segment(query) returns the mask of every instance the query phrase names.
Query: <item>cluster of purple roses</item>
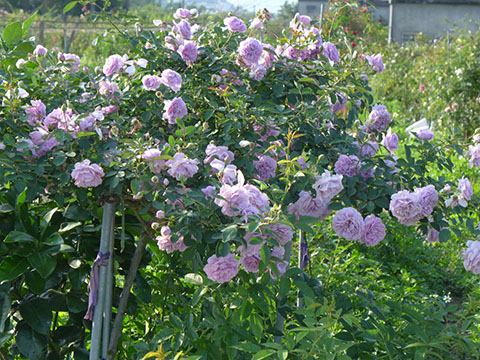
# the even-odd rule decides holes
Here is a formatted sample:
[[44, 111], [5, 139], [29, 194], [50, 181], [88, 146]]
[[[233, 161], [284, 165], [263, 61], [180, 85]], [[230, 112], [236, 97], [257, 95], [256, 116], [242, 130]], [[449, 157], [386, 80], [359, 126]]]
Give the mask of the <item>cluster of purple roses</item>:
[[[377, 135], [384, 135], [381, 143], [392, 155], [398, 148], [398, 136], [389, 129], [391, 117], [385, 105], [376, 104], [372, 109], [366, 122], [361, 126], [356, 155], [340, 154], [334, 166], [335, 174], [325, 171], [312, 186], [316, 193], [315, 198], [310, 191], [301, 191], [297, 201], [288, 205], [287, 211], [299, 220], [303, 216], [312, 216], [321, 221], [331, 213], [328, 207], [331, 200], [343, 190], [342, 176], [351, 177], [359, 174], [365, 180], [374, 176], [374, 169], [361, 170], [365, 163], [362, 158], [375, 156], [380, 146], [376, 141]], [[119, 74], [134, 75], [137, 67], [145, 69], [148, 63], [145, 59], [129, 60], [127, 56], [113, 55], [106, 59], [102, 71], [106, 78], [98, 82], [98, 93], [111, 102], [110, 106], [95, 109], [91, 114], [76, 115], [70, 108], [57, 108], [47, 114], [45, 105], [39, 100], [32, 100], [25, 110], [28, 124], [35, 127], [27, 141], [34, 157], [40, 157], [59, 144], [55, 135], [56, 130], [63, 130], [75, 138], [79, 132], [93, 132], [104, 115], [118, 111], [117, 103], [122, 93], [116, 81]], [[238, 50], [237, 64], [248, 71], [253, 79], [260, 81], [275, 61], [291, 59], [299, 61], [319, 59], [320, 53], [333, 65], [340, 61], [338, 50], [333, 43], [323, 42], [319, 30], [311, 25], [311, 18], [297, 14], [290, 24], [293, 36], [289, 43], [274, 48], [251, 37], [241, 41]], [[225, 216], [237, 217], [248, 223], [250, 216], [266, 216], [270, 209], [270, 202], [267, 196], [255, 186], [246, 182], [242, 172], [233, 164], [234, 154], [225, 146], [217, 146], [212, 143], [206, 147], [204, 164], [209, 166], [209, 172], [218, 178], [220, 186], [208, 186], [202, 189], [207, 199], [211, 198]], [[272, 246], [270, 270], [273, 278], [284, 273], [288, 265], [284, 257], [284, 248], [293, 238], [293, 228], [281, 223], [261, 225], [257, 233], [246, 233], [243, 244], [237, 248], [239, 261], [233, 252], [224, 257], [210, 256], [203, 270], [211, 280], [223, 283], [235, 277], [241, 264], [247, 272], [258, 273], [262, 246]], [[386, 230], [381, 219], [373, 214], [363, 217], [356, 209], [349, 207], [336, 212], [331, 224], [337, 235], [351, 241], [359, 241], [369, 246], [377, 245], [385, 236]], [[432, 184], [412, 191], [402, 190], [391, 196], [390, 210], [400, 223], [410, 226], [425, 217], [429, 218], [438, 202], [438, 193]], [[197, 15], [195, 10], [178, 9], [174, 16], [179, 21], [170, 26], [155, 22], [170, 32], [164, 42], [168, 49], [178, 52], [187, 64], [192, 65], [201, 53], [193, 39], [198, 27], [190, 25], [188, 19]], [[164, 170], [173, 178], [183, 183], [197, 173], [200, 162], [178, 151], [172, 158], [163, 155], [159, 147], [146, 150], [142, 156], [152, 172], [159, 176]], [[99, 187], [105, 174], [102, 167], [87, 160], [76, 163], [71, 175], [77, 187]], [[145, 91], [157, 91], [162, 85], [176, 93], [182, 89], [182, 76], [173, 70], [165, 68], [160, 75], [145, 74], [141, 80]], [[267, 181], [276, 175], [278, 157], [285, 154], [264, 154], [259, 152], [257, 160], [253, 162], [258, 180]], [[180, 96], [164, 101], [164, 117], [170, 125], [188, 114], [186, 105]], [[180, 235], [174, 242], [169, 226], [163, 226], [157, 239], [159, 248], [169, 253], [188, 249]], [[474, 192], [467, 178], [459, 180], [458, 189], [447, 202], [447, 206], [466, 205]], [[463, 253], [467, 270], [480, 273], [480, 241], [469, 241], [467, 250]], [[258, 123], [253, 127], [264, 144], [281, 133], [272, 120], [263, 124]], [[57, 58], [64, 71], [78, 72], [81, 65], [77, 55], [60, 53]], [[217, 82], [226, 88], [227, 84], [244, 85], [236, 73], [223, 69]], [[247, 28], [243, 21], [235, 17], [228, 17], [223, 22], [230, 32], [245, 33]], [[346, 108], [347, 95], [339, 92], [335, 104], [327, 97], [331, 111], [334, 115]], [[470, 166], [480, 166], [480, 144], [469, 147]], [[385, 68], [380, 54], [365, 57], [375, 71], [380, 72]], [[429, 129], [417, 134], [420, 139], [430, 141], [435, 136]], [[251, 22], [250, 28], [261, 28], [262, 22], [257, 18]], [[47, 49], [37, 47], [35, 55], [41, 57], [46, 55]], [[429, 227], [429, 238], [438, 238], [438, 230]], [[90, 94], [85, 93], [80, 101], [88, 101]], [[164, 213], [158, 213], [157, 218], [164, 218]], [[395, 163], [391, 160], [393, 172]]]

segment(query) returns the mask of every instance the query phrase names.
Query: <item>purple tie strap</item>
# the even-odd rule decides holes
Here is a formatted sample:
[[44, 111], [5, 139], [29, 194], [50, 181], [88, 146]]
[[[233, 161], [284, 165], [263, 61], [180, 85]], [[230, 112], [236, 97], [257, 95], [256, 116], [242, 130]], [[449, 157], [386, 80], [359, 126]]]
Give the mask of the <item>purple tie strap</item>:
[[110, 255], [110, 252], [105, 253], [99, 252], [93, 264], [90, 275], [90, 283], [88, 284], [89, 298], [88, 309], [84, 319], [93, 320], [94, 313], [95, 309], [95, 306], [97, 302], [99, 283], [99, 266], [107, 266]]
[[307, 267], [309, 259], [308, 250], [308, 245], [306, 241], [302, 241], [301, 244], [301, 258], [300, 267], [302, 270]]

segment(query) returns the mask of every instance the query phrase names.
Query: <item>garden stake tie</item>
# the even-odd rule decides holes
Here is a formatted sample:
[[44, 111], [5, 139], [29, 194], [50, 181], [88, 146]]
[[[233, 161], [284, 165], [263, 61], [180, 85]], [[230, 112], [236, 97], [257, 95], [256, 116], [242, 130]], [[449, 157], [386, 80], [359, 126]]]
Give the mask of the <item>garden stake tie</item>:
[[[109, 329], [109, 323], [111, 316], [111, 299], [112, 295], [111, 288], [112, 287], [111, 280], [108, 280], [111, 276], [113, 257], [108, 255], [113, 252], [113, 238], [115, 211], [115, 202], [106, 202], [104, 206], [99, 254], [96, 259], [104, 257], [106, 264], [102, 261], [94, 261], [94, 268], [97, 262], [97, 271], [99, 272], [98, 291], [95, 291], [94, 285], [91, 277], [90, 291], [97, 294], [96, 302], [93, 308], [93, 319], [91, 335], [91, 344], [89, 358], [91, 360], [98, 360], [100, 352], [100, 346], [102, 338], [102, 326], [104, 321], [107, 332]], [[103, 349], [108, 348], [108, 343], [103, 345]], [[108, 337], [104, 337], [104, 342], [108, 341]], [[87, 313], [90, 319], [92, 314]], [[91, 305], [89, 303], [89, 312]], [[95, 271], [92, 268], [92, 273]]]

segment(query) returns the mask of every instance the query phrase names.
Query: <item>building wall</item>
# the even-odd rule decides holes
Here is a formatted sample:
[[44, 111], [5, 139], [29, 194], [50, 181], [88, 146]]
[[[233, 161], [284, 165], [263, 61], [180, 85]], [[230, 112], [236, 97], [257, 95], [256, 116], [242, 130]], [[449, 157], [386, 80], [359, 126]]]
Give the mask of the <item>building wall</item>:
[[[428, 36], [437, 37], [453, 31], [453, 24], [459, 27], [464, 27], [466, 19], [467, 29], [474, 31], [478, 31], [480, 27], [468, 19], [480, 20], [480, 5], [468, 4], [406, 3], [395, 3], [393, 7], [392, 36], [392, 40], [396, 42], [404, 42], [410, 40], [412, 36], [420, 32]], [[309, 15], [314, 19], [318, 19], [322, 3], [324, 6], [324, 10], [328, 10], [328, 0], [303, 0], [299, 2], [299, 10], [300, 14]], [[390, 23], [388, 6], [380, 6], [375, 11], [375, 17], [383, 19], [386, 25]]]
[[[393, 4], [392, 40], [396, 42], [404, 42], [409, 40], [415, 34], [421, 32], [427, 36], [437, 37], [453, 30], [453, 23], [460, 27], [464, 27], [464, 20], [469, 19], [480, 20], [480, 6], [474, 5], [435, 4]], [[466, 27], [470, 30], [477, 31], [480, 29], [472, 22], [468, 22]]]

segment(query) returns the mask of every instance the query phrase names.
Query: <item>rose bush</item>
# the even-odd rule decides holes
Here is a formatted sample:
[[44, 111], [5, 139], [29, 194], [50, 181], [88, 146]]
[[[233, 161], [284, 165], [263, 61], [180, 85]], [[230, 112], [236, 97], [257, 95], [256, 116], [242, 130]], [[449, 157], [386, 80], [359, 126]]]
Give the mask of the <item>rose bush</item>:
[[[327, 303], [317, 315], [313, 299], [323, 296], [320, 281], [290, 267], [294, 232], [313, 235], [326, 226], [336, 232], [327, 236], [341, 245], [349, 239], [370, 247], [397, 235], [384, 226], [395, 221], [416, 227], [425, 237], [431, 228], [438, 231], [442, 242], [465, 221], [459, 217], [464, 208], [445, 203], [449, 194], [441, 191], [450, 182], [429, 176], [430, 169], [452, 169], [451, 158], [433, 141], [416, 138], [409, 144], [400, 144], [405, 156], [393, 156], [398, 146], [395, 139], [382, 143], [392, 119], [385, 105], [374, 104], [362, 73], [380, 71], [381, 56], [367, 61], [333, 38], [323, 38], [315, 23], [296, 17], [291, 24], [292, 35], [264, 45], [256, 28], [247, 31], [244, 21], [233, 17], [193, 30], [186, 9], [174, 16], [187, 18], [178, 23], [158, 23], [158, 32], [116, 33], [118, 43], [129, 50], [124, 54], [113, 54], [95, 69], [84, 68], [73, 54], [35, 56], [31, 40], [23, 40], [15, 28], [5, 29], [6, 49], [1, 67], [8, 75], [2, 84], [3, 98], [0, 161], [0, 210], [10, 219], [1, 225], [2, 236], [0, 280], [7, 311], [3, 313], [2, 344], [12, 344], [12, 353], [37, 359], [85, 353], [90, 323], [81, 321], [87, 306], [86, 275], [97, 255], [102, 203], [116, 203], [117, 243], [114, 252], [118, 276], [126, 276], [134, 250], [143, 237], [149, 239], [148, 251], [136, 276], [127, 322], [146, 322], [147, 330], [134, 329], [128, 336], [145, 331], [146, 347], [132, 350], [128, 338], [119, 352], [125, 357], [136, 351], [146, 353], [160, 342], [171, 357], [180, 353], [198, 358], [222, 358], [279, 353], [301, 358], [306, 344], [313, 341], [309, 333], [305, 341], [287, 336], [295, 328], [302, 329], [327, 311]], [[342, 329], [329, 322], [321, 330], [336, 337], [331, 348], [317, 348], [316, 356], [335, 352], [354, 359], [368, 341], [365, 337], [342, 339]], [[305, 315], [291, 302], [292, 284], [302, 290], [300, 297], [308, 306]], [[300, 241], [303, 265], [308, 260], [308, 241]], [[476, 269], [477, 256], [468, 250], [468, 269]], [[459, 187], [464, 199], [475, 199], [463, 182]], [[148, 303], [159, 304], [158, 314], [149, 313]], [[395, 348], [399, 354], [408, 350], [406, 345]], [[26, 61], [21, 68], [15, 66], [19, 58]], [[479, 234], [468, 223], [469, 232]]]

